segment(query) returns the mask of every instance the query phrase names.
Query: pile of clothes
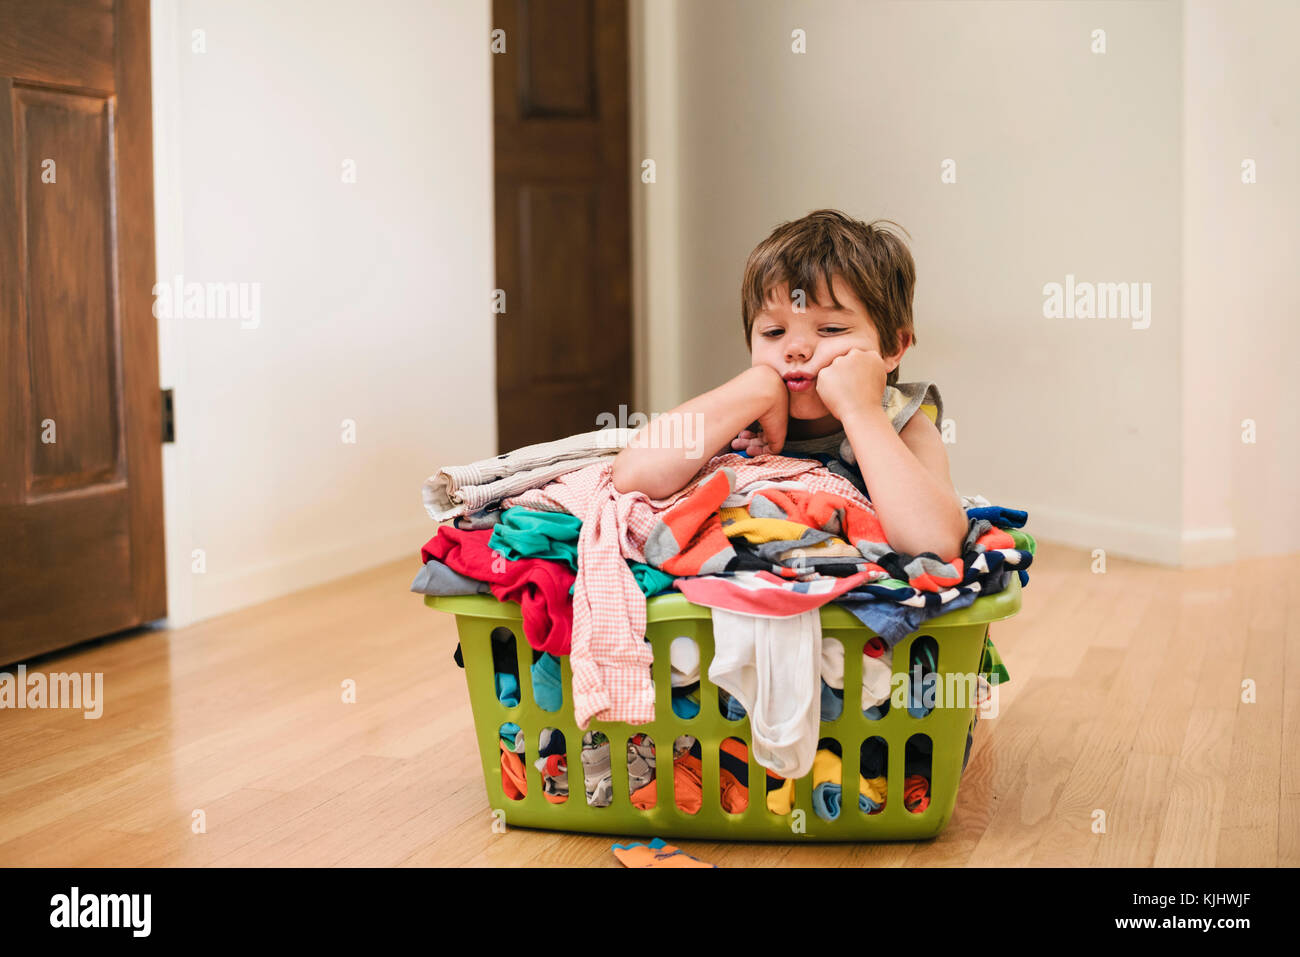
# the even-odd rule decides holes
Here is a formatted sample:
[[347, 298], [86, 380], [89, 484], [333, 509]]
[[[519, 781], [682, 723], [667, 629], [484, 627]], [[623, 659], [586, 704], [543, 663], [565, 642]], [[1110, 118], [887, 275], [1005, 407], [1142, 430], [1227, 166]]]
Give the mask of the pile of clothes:
[[[663, 500], [614, 490], [612, 460], [634, 432], [611, 428], [525, 448], [466, 466], [445, 467], [424, 483], [425, 508], [442, 525], [421, 551], [422, 567], [411, 590], [430, 595], [488, 594], [521, 606], [523, 635], [537, 656], [531, 670], [539, 707], [557, 711], [563, 701], [558, 656], [569, 656], [572, 700], [577, 727], [585, 731], [593, 720], [644, 725], [655, 718], [651, 649], [645, 638], [647, 598], [674, 590], [710, 609], [715, 652], [707, 676], [720, 690], [721, 713], [734, 720], [749, 717], [754, 760], [768, 772], [767, 803], [775, 811], [793, 797], [793, 780], [812, 773], [819, 807], [838, 813], [840, 756], [819, 739], [819, 725], [842, 712], [844, 664], [840, 642], [822, 642], [819, 609], [833, 600], [877, 634], [864, 648], [862, 709], [871, 718], [882, 717], [889, 705], [893, 647], [927, 620], [1004, 589], [1013, 573], [1026, 585], [1036, 543], [1023, 529], [1027, 513], [964, 497], [969, 525], [960, 556], [946, 563], [933, 554], [901, 555], [888, 544], [867, 494], [820, 458], [723, 452], [709, 459], [685, 488]], [[684, 719], [699, 714], [700, 662], [693, 641], [672, 643], [673, 712]], [[589, 803], [608, 802], [609, 742], [588, 731], [583, 740], [584, 787]], [[563, 735], [551, 728], [536, 755], [549, 801], [568, 797]], [[674, 742], [674, 791], [680, 806], [697, 805], [699, 744], [686, 735]], [[655, 794], [653, 741], [627, 742], [632, 803], [653, 807]], [[737, 749], [723, 751], [723, 806], [747, 807], [748, 748], [736, 740]], [[502, 782], [521, 795], [525, 787], [523, 731], [508, 723], [501, 728]], [[884, 764], [863, 750], [860, 807], [869, 814], [884, 803], [884, 786], [864, 770]], [[980, 693], [1009, 678], [990, 641], [985, 644]], [[928, 775], [909, 771], [905, 802], [919, 808], [928, 798]], [[511, 667], [497, 667], [497, 692], [503, 702], [518, 702], [518, 679]], [[913, 642], [914, 679], [934, 672], [934, 650]]]

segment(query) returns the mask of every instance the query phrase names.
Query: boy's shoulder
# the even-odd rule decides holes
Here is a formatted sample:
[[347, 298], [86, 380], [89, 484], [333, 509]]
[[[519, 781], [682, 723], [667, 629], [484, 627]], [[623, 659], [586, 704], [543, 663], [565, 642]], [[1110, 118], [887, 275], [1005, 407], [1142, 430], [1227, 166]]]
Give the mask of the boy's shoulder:
[[930, 381], [916, 381], [886, 386], [883, 402], [885, 410], [889, 416], [896, 432], [900, 433], [918, 411], [922, 413], [937, 427], [941, 427], [943, 420], [943, 400], [936, 384]]

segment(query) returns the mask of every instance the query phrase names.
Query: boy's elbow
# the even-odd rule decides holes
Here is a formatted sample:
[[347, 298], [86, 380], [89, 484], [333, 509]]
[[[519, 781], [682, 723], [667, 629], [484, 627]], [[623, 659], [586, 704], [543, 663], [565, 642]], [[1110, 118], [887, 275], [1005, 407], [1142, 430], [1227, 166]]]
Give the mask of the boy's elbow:
[[611, 474], [611, 480], [616, 492], [622, 494], [637, 490], [636, 485], [636, 476], [622, 451], [614, 459]]
[[963, 556], [963, 548], [969, 527], [965, 512], [959, 508], [956, 514], [953, 525], [945, 539], [945, 548], [938, 553], [942, 561], [951, 562]]
[[653, 476], [647, 473], [647, 470], [639, 466], [635, 460], [630, 460], [624, 453], [620, 453], [614, 460], [611, 476], [612, 483], [616, 492], [622, 494], [639, 491], [654, 499], [656, 490]]
[[677, 492], [683, 486], [674, 483], [673, 477], [665, 473], [662, 467], [653, 467], [653, 463], [647, 463], [625, 457], [621, 452], [614, 462], [611, 477], [615, 491], [620, 494], [639, 492], [654, 500], [665, 499]]
[[930, 554], [936, 556], [941, 562], [950, 563], [962, 556], [968, 528], [965, 512], [961, 512], [959, 522], [941, 529], [931, 528], [924, 537], [912, 537], [900, 536], [899, 542], [891, 544], [910, 555]]
[[932, 539], [927, 541], [919, 540], [910, 548], [903, 547], [903, 551], [913, 555], [929, 554], [935, 556], [939, 561], [950, 564], [962, 556], [960, 543], [954, 544], [952, 539], [945, 539], [942, 545]]

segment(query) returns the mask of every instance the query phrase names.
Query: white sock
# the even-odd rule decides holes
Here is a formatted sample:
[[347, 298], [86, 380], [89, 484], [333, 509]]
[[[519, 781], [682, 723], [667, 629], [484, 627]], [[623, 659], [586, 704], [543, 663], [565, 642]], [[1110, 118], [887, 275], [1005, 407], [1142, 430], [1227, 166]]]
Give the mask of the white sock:
[[712, 612], [714, 653], [708, 672], [710, 681], [739, 701], [747, 713], [752, 714], [752, 708], [757, 691], [757, 677], [755, 667], [755, 658], [753, 617], [713, 607]]
[[831, 689], [842, 689], [844, 684], [844, 650], [843, 643], [837, 639], [821, 642], [821, 678]]
[[820, 689], [822, 654], [822, 639], [819, 608], [790, 617], [776, 618], [748, 616], [716, 608], [712, 609], [715, 655], [709, 669], [709, 679], [738, 699], [750, 716], [753, 752], [757, 763], [783, 778], [799, 778], [811, 771], [820, 727]]
[[697, 643], [690, 637], [678, 637], [671, 642], [670, 649], [671, 683], [673, 687], [684, 687], [699, 681], [700, 653]]

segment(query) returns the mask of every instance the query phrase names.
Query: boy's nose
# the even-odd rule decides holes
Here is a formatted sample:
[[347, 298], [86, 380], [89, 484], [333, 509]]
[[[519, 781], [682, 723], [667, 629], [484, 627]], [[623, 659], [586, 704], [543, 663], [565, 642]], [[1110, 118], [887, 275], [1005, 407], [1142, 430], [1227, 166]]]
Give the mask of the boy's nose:
[[787, 361], [805, 361], [811, 354], [811, 348], [808, 343], [796, 340], [792, 340], [787, 343], [786, 354]]

